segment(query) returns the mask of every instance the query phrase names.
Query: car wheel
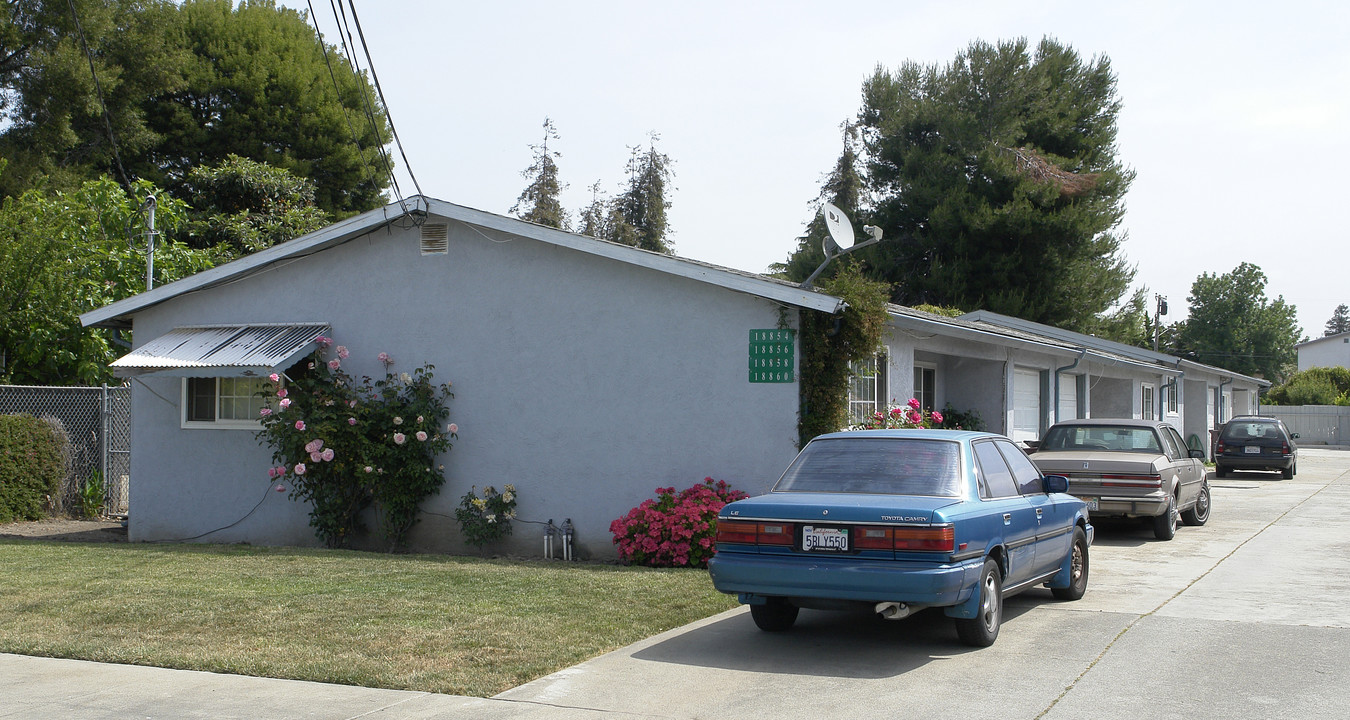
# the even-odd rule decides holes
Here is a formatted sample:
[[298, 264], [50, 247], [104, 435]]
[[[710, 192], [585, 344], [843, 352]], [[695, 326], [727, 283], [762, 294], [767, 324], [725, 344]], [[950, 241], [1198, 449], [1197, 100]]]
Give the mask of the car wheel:
[[1229, 470], [1225, 467], [1221, 465], [1216, 465], [1215, 474], [1217, 478], [1228, 478]]
[[1089, 549], [1085, 533], [1081, 527], [1075, 527], [1071, 561], [1071, 584], [1064, 588], [1052, 588], [1052, 593], [1057, 599], [1069, 601], [1077, 600], [1083, 597], [1087, 588], [1089, 572]]
[[1211, 505], [1210, 489], [1207, 481], [1202, 483], [1200, 491], [1192, 508], [1182, 513], [1182, 521], [1189, 526], [1203, 526], [1209, 518]]
[[787, 630], [794, 624], [799, 612], [799, 608], [780, 598], [769, 598], [765, 604], [750, 604], [751, 615], [755, 623], [761, 630], [771, 632], [778, 632]]
[[1153, 518], [1153, 528], [1156, 539], [1166, 541], [1174, 539], [1177, 526], [1178, 516], [1175, 496], [1168, 498], [1168, 507], [1164, 513]]
[[1001, 625], [1002, 603], [1001, 587], [1002, 583], [1001, 573], [998, 563], [991, 558], [985, 561], [977, 590], [980, 594], [980, 602], [978, 614], [973, 618], [956, 618], [956, 628], [961, 641], [968, 645], [979, 647], [987, 647], [993, 644], [997, 636]]
[[1291, 479], [1295, 476], [1296, 468], [1294, 464], [1291, 464], [1290, 467], [1282, 470], [1282, 478], [1287, 479]]

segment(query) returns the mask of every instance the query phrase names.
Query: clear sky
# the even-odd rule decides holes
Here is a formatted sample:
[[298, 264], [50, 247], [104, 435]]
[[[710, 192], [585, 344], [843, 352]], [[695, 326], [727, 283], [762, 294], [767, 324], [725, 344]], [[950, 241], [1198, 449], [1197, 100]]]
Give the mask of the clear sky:
[[[1350, 3], [1340, 1], [1116, 2], [1001, 1], [663, 2], [355, 0], [369, 49], [412, 170], [425, 195], [506, 215], [527, 182], [522, 176], [548, 116], [558, 128], [564, 206], [574, 214], [590, 201], [593, 182], [614, 196], [620, 189], [629, 149], [658, 132], [660, 149], [675, 161], [669, 218], [676, 255], [754, 272], [786, 258], [810, 218], [809, 206], [841, 148], [840, 124], [857, 115], [862, 81], [879, 65], [947, 63], [973, 40], [1055, 37], [1086, 58], [1107, 56], [1118, 78], [1120, 159], [1138, 175], [1126, 198], [1124, 254], [1137, 268], [1136, 284], [1169, 298], [1172, 322], [1184, 316], [1191, 285], [1201, 273], [1227, 273], [1245, 260], [1264, 269], [1268, 296], [1293, 303], [1305, 334], [1318, 338], [1337, 304], [1350, 304], [1350, 252], [1345, 221], [1350, 142]], [[329, 3], [314, 4], [327, 41], [338, 41]], [[406, 195], [414, 192], [405, 167], [398, 177]], [[305, 9], [303, 0], [285, 0], [284, 5]]]

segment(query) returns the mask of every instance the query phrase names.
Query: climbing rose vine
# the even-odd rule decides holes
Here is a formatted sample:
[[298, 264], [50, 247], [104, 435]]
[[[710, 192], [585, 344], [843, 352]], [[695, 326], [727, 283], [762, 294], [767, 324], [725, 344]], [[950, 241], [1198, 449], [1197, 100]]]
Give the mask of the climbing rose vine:
[[656, 488], [656, 499], [648, 499], [611, 523], [610, 529], [620, 557], [625, 563], [655, 567], [705, 567], [715, 552], [716, 518], [724, 504], [748, 497], [747, 493], [731, 489], [726, 482], [706, 478], [702, 482], [676, 494], [674, 487]]
[[383, 379], [353, 378], [342, 366], [351, 354], [345, 346], [334, 346], [331, 338], [319, 337], [319, 349], [283, 376], [273, 373], [264, 394], [275, 404], [261, 411], [260, 443], [272, 447], [274, 464], [268, 477], [290, 482], [292, 499], [310, 503], [310, 524], [328, 547], [339, 547], [364, 529], [359, 518], [363, 510], [373, 505], [390, 550], [404, 546], [423, 499], [438, 492], [444, 482], [443, 469], [435, 460], [451, 448], [451, 440], [457, 437], [457, 425], [444, 423], [448, 416], [449, 384], [434, 385], [431, 364], [404, 373], [393, 373], [394, 360], [384, 352], [377, 356], [385, 371]]

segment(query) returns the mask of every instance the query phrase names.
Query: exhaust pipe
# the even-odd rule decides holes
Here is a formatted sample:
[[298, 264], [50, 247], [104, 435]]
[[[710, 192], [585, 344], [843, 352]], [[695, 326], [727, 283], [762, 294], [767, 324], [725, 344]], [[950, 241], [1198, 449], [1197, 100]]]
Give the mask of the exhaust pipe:
[[912, 612], [911, 607], [904, 603], [888, 601], [877, 603], [874, 611], [884, 619], [889, 620], [899, 620], [908, 617]]

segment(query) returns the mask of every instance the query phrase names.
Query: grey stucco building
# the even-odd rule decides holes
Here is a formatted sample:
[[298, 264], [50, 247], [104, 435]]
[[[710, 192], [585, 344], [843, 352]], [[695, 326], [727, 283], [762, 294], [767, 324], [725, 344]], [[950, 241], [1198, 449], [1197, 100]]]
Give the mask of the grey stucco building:
[[[304, 358], [321, 332], [352, 351], [343, 368], [356, 376], [383, 374], [378, 353], [389, 353], [397, 371], [433, 364], [437, 381], [453, 383], [450, 414], [460, 438], [442, 458], [447, 483], [429, 500], [409, 540], [413, 550], [465, 551], [452, 511], [471, 486], [515, 484], [523, 521], [573, 521], [579, 557], [613, 557], [609, 523], [665, 485], [682, 489], [711, 476], [753, 494], [766, 492], [796, 452], [799, 399], [799, 312], [842, 310], [841, 299], [766, 277], [618, 245], [428, 198], [415, 198], [412, 214], [397, 203], [83, 315], [84, 325], [134, 330], [134, 351], [114, 366], [133, 380], [129, 534], [132, 541], [188, 540], [318, 545], [307, 519], [308, 508], [272, 491], [270, 450], [255, 439], [257, 406], [245, 402], [260, 378]], [[1160, 417], [1199, 437], [1230, 413], [1252, 410], [1261, 381], [991, 313], [949, 319], [894, 305], [879, 362], [859, 371], [849, 398], [857, 414], [916, 397], [929, 407], [976, 411], [988, 430], [1031, 441], [1058, 418], [1097, 416]], [[541, 551], [542, 526], [517, 522], [512, 538], [493, 550], [531, 556]], [[767, 339], [788, 355], [764, 354]], [[263, 345], [263, 336], [294, 339]]]

